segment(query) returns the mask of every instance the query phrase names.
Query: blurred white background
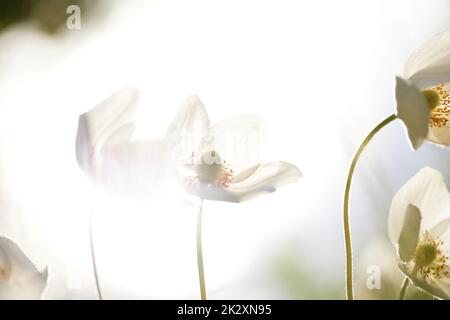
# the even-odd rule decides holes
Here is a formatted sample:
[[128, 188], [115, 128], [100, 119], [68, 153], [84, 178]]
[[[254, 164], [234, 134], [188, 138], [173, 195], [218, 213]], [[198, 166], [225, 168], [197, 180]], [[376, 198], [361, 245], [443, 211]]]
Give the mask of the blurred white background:
[[[0, 34], [0, 232], [16, 240], [39, 267], [49, 266], [50, 278], [44, 298], [96, 298], [89, 251], [88, 214], [93, 209], [96, 248], [100, 278], [105, 298], [199, 298], [195, 250], [195, 208], [184, 203], [179, 191], [168, 186], [156, 197], [145, 199], [123, 199], [93, 192], [77, 165], [74, 152], [78, 116], [121, 87], [131, 85], [141, 89], [138, 130], [139, 139], [156, 138], [162, 134], [185, 95], [196, 94], [201, 97], [213, 122], [241, 113], [256, 113], [266, 124], [265, 160], [285, 160], [298, 166], [304, 175], [300, 182], [264, 197], [240, 204], [207, 202], [204, 207], [204, 253], [207, 289], [210, 298], [237, 299], [344, 298], [344, 258], [342, 228], [342, 197], [348, 165], [354, 150], [372, 127], [394, 112], [394, 75], [400, 75], [407, 57], [433, 34], [450, 29], [450, 3], [446, 0], [413, 0], [223, 1], [194, 0], [134, 1], [108, 1], [108, 11], [82, 21], [82, 30], [64, 31], [51, 36], [38, 30], [31, 21], [13, 25]], [[352, 196], [351, 215], [356, 259], [367, 254], [367, 245], [375, 238], [387, 239], [387, 217], [391, 199], [396, 190], [421, 167], [430, 165], [449, 175], [449, 152], [428, 144], [413, 154], [399, 122], [395, 122], [377, 136], [362, 158], [355, 177]], [[385, 260], [374, 252], [371, 264], [380, 264]]]

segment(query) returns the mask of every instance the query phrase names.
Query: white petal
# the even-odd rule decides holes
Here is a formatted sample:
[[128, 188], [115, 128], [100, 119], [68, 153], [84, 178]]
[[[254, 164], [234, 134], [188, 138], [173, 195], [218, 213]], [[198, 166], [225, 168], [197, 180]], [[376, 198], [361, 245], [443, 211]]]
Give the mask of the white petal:
[[219, 122], [209, 128], [202, 140], [200, 150], [201, 154], [207, 153], [214, 150], [218, 153], [222, 161], [225, 161], [235, 172], [239, 172], [245, 169], [260, 163], [261, 151], [261, 144], [263, 141], [263, 124], [260, 119], [253, 115], [238, 115]]
[[450, 210], [450, 196], [442, 176], [437, 170], [427, 167], [421, 170], [400, 189], [394, 197], [390, 209], [388, 225], [390, 239], [394, 245], [397, 245], [404, 222], [405, 214], [409, 205], [412, 204], [418, 208], [422, 215], [421, 230], [429, 230], [439, 222], [447, 217]]
[[241, 202], [249, 200], [261, 195], [274, 192], [286, 184], [297, 182], [302, 175], [299, 169], [295, 165], [280, 161], [258, 165], [257, 168], [252, 169], [253, 173], [246, 178], [237, 182], [232, 181], [228, 188], [220, 190], [222, 192], [216, 192], [213, 199], [211, 194], [207, 194], [210, 198], [207, 200], [215, 200], [231, 202]]
[[[430, 233], [436, 238], [440, 238], [440, 239], [444, 240], [443, 238], [449, 237], [448, 241], [449, 239], [450, 241], [450, 217], [441, 220], [430, 229]], [[445, 244], [450, 247], [450, 243], [446, 242]]]
[[134, 88], [127, 87], [115, 93], [108, 98], [101, 102], [88, 112], [80, 115], [79, 119], [76, 143], [76, 156], [80, 167], [88, 172], [92, 170], [93, 163], [92, 163], [95, 153], [100, 152], [105, 145], [118, 144], [129, 140], [134, 130], [133, 124], [139, 98], [139, 91]]
[[442, 299], [449, 299], [450, 297], [448, 287], [445, 283], [448, 283], [448, 279], [432, 280], [429, 282], [424, 281], [423, 279], [416, 276], [412, 274], [412, 270], [411, 266], [407, 266], [406, 264], [399, 264], [399, 268], [403, 273], [406, 276], [412, 281], [414, 285], [420, 288], [435, 297]]
[[405, 67], [405, 78], [410, 80], [421, 89], [441, 83], [450, 82], [450, 31], [447, 32], [441, 33], [433, 37], [414, 53], [410, 57]]
[[422, 219], [420, 210], [416, 206], [409, 204], [404, 215], [404, 219], [402, 229], [399, 236], [398, 245], [398, 255], [402, 261], [407, 262], [411, 260], [414, 256], [417, 245], [419, 239], [421, 223], [421, 219]]
[[192, 153], [197, 151], [203, 136], [209, 127], [210, 123], [207, 112], [202, 102], [198, 96], [190, 96], [183, 101], [183, 102], [167, 132], [167, 138], [173, 149], [173, 156], [175, 160], [181, 162], [190, 157]]
[[0, 298], [5, 299], [39, 299], [46, 285], [48, 276], [46, 268], [43, 272], [39, 272], [33, 264], [25, 255], [22, 251], [14, 242], [9, 239], [4, 237], [0, 237], [0, 249], [8, 258], [11, 269], [10, 277], [7, 283], [0, 281]]
[[450, 299], [450, 279], [447, 275], [447, 277], [445, 277], [436, 281], [436, 285], [440, 290], [441, 291], [437, 294], [433, 294], [437, 297], [442, 299], [446, 299], [446, 300]]
[[449, 123], [443, 127], [430, 127], [428, 133], [427, 138], [425, 138], [429, 141], [442, 147], [450, 147], [450, 114], [444, 116], [449, 120]]
[[428, 130], [428, 124], [430, 111], [425, 97], [414, 85], [409, 83], [401, 78], [397, 77], [396, 80], [396, 90], [397, 112], [397, 116], [405, 125], [409, 139], [413, 149], [419, 148], [427, 136]]

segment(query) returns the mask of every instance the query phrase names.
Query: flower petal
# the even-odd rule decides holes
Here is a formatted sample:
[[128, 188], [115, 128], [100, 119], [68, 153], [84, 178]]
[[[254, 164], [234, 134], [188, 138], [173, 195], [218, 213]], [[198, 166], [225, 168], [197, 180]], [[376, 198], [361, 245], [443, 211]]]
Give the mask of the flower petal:
[[210, 124], [208, 114], [202, 102], [198, 96], [188, 96], [183, 102], [172, 123], [169, 127], [166, 134], [167, 138], [173, 149], [173, 155], [176, 161], [180, 162], [188, 160], [192, 155], [192, 153], [197, 151], [203, 136], [208, 129]]
[[398, 253], [401, 260], [405, 262], [409, 261], [413, 258], [417, 245], [419, 238], [421, 222], [421, 212], [415, 205], [409, 204], [406, 209], [403, 225], [398, 241]]
[[414, 285], [420, 288], [435, 297], [442, 299], [450, 299], [448, 288], [446, 292], [442, 287], [443, 284], [442, 280], [433, 280], [428, 283], [423, 279], [416, 276], [412, 274], [412, 268], [408, 265], [400, 263], [399, 268], [405, 276], [406, 276], [412, 281]]
[[436, 35], [433, 37], [414, 53], [410, 57], [405, 67], [404, 77], [410, 80], [421, 89], [441, 83], [450, 82], [450, 30]]
[[447, 275], [447, 277], [445, 277], [436, 281], [436, 285], [440, 290], [443, 294], [438, 295], [436, 294], [433, 295], [435, 296], [442, 299], [446, 299], [446, 300], [450, 299], [450, 279]]
[[421, 230], [429, 230], [445, 217], [447, 217], [450, 210], [450, 196], [441, 174], [437, 170], [427, 167], [421, 170], [404, 185], [397, 193], [394, 197], [391, 205], [388, 224], [389, 234], [392, 243], [395, 245], [399, 244], [400, 235], [405, 222], [405, 216], [408, 207], [411, 203], [420, 210], [422, 217]]
[[0, 249], [8, 258], [11, 269], [10, 270], [9, 281], [5, 282], [0, 282], [0, 298], [5, 299], [39, 299], [46, 286], [48, 274], [46, 269], [40, 273], [29, 259], [25, 255], [22, 251], [14, 242], [9, 239], [4, 237], [0, 237]]
[[226, 162], [234, 172], [240, 172], [245, 169], [260, 163], [262, 138], [263, 132], [263, 124], [260, 119], [253, 115], [238, 115], [219, 122], [209, 128], [202, 140], [200, 150], [200, 154], [204, 154], [213, 151], [220, 156], [221, 160]]
[[[448, 218], [443, 219], [440, 221], [430, 229], [430, 233], [436, 238], [442, 238], [443, 235], [447, 235], [450, 236], [450, 231], [449, 226], [450, 228], [450, 217]], [[450, 245], [450, 243], [446, 243]], [[450, 237], [449, 236], [449, 241], [450, 239]]]
[[91, 172], [93, 168], [93, 157], [106, 145], [110, 145], [120, 143], [129, 140], [134, 130], [133, 124], [139, 98], [139, 92], [136, 88], [127, 87], [115, 93], [108, 98], [96, 105], [93, 109], [86, 113], [80, 115], [79, 119], [76, 143], [76, 155], [78, 163], [83, 170]]
[[302, 175], [301, 171], [294, 165], [283, 161], [276, 161], [259, 165], [254, 169], [253, 173], [243, 180], [239, 179], [236, 183], [233, 179], [226, 191], [225, 201], [234, 202], [241, 202], [249, 200], [261, 195], [274, 192], [285, 185], [291, 183], [297, 182]]
[[396, 77], [396, 90], [397, 112], [397, 116], [405, 125], [409, 139], [413, 149], [419, 148], [427, 136], [428, 130], [428, 123], [430, 111], [425, 97], [414, 85], [409, 83], [400, 77]]

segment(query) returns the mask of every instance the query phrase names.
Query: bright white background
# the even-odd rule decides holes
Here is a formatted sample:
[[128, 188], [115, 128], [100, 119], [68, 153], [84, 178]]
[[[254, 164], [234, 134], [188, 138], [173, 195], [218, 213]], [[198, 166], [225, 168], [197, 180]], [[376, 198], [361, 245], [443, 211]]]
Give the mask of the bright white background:
[[[200, 95], [213, 122], [241, 113], [254, 113], [265, 120], [267, 137], [265, 155], [266, 160], [283, 160], [296, 164], [305, 175], [299, 183], [282, 189], [276, 193], [243, 204], [206, 203], [204, 209], [204, 253], [208, 293], [211, 298], [311, 298], [344, 297], [344, 263], [341, 220], [342, 195], [347, 167], [354, 149], [369, 130], [394, 111], [393, 92], [394, 76], [399, 75], [409, 54], [434, 34], [450, 29], [450, 6], [447, 0], [416, 0], [222, 1], [111, 1], [112, 10], [106, 15], [82, 24], [82, 30], [63, 33], [53, 38], [36, 31], [31, 24], [18, 25], [0, 36], [0, 232], [14, 238], [39, 267], [49, 266], [50, 278], [45, 298], [95, 298], [89, 252], [87, 214], [94, 209], [94, 224], [100, 276], [105, 298], [198, 298], [195, 247], [195, 208], [184, 203], [179, 190], [166, 187], [158, 195], [137, 201], [93, 193], [75, 161], [74, 146], [78, 115], [123, 86], [132, 85], [141, 90], [138, 130], [139, 139], [156, 138], [162, 134], [183, 98], [190, 93]], [[386, 219], [393, 194], [408, 178], [425, 165], [431, 165], [449, 175], [448, 151], [428, 144], [413, 154], [400, 124], [396, 122], [382, 132], [368, 148], [357, 171], [352, 197], [352, 224], [357, 259], [374, 236], [386, 237]], [[303, 274], [303, 281], [286, 280], [286, 269]], [[374, 255], [373, 264], [380, 263]]]

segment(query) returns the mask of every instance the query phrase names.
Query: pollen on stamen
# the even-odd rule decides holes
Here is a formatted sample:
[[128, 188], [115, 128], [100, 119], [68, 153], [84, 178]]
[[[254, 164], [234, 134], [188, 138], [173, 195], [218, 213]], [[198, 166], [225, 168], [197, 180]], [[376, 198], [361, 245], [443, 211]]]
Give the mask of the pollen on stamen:
[[[437, 105], [432, 109], [430, 117], [429, 122], [430, 127], [434, 127], [441, 128], [446, 127], [449, 121], [450, 109], [450, 96], [449, 92], [445, 88], [445, 84], [440, 84], [424, 91], [426, 92], [432, 92], [437, 94], [440, 99], [435, 102], [430, 102]], [[430, 104], [429, 98], [431, 95], [426, 96]]]
[[443, 250], [443, 241], [438, 238], [434, 239], [431, 234], [427, 231], [425, 231], [422, 236], [417, 246], [414, 261], [416, 265], [418, 272], [422, 275], [424, 279], [435, 279], [433, 280], [441, 279], [449, 274], [448, 256]]
[[234, 175], [234, 173], [230, 166], [228, 165], [226, 161], [223, 161], [223, 163], [220, 171], [216, 180], [216, 186], [219, 186], [224, 188], [228, 188], [231, 182]]

